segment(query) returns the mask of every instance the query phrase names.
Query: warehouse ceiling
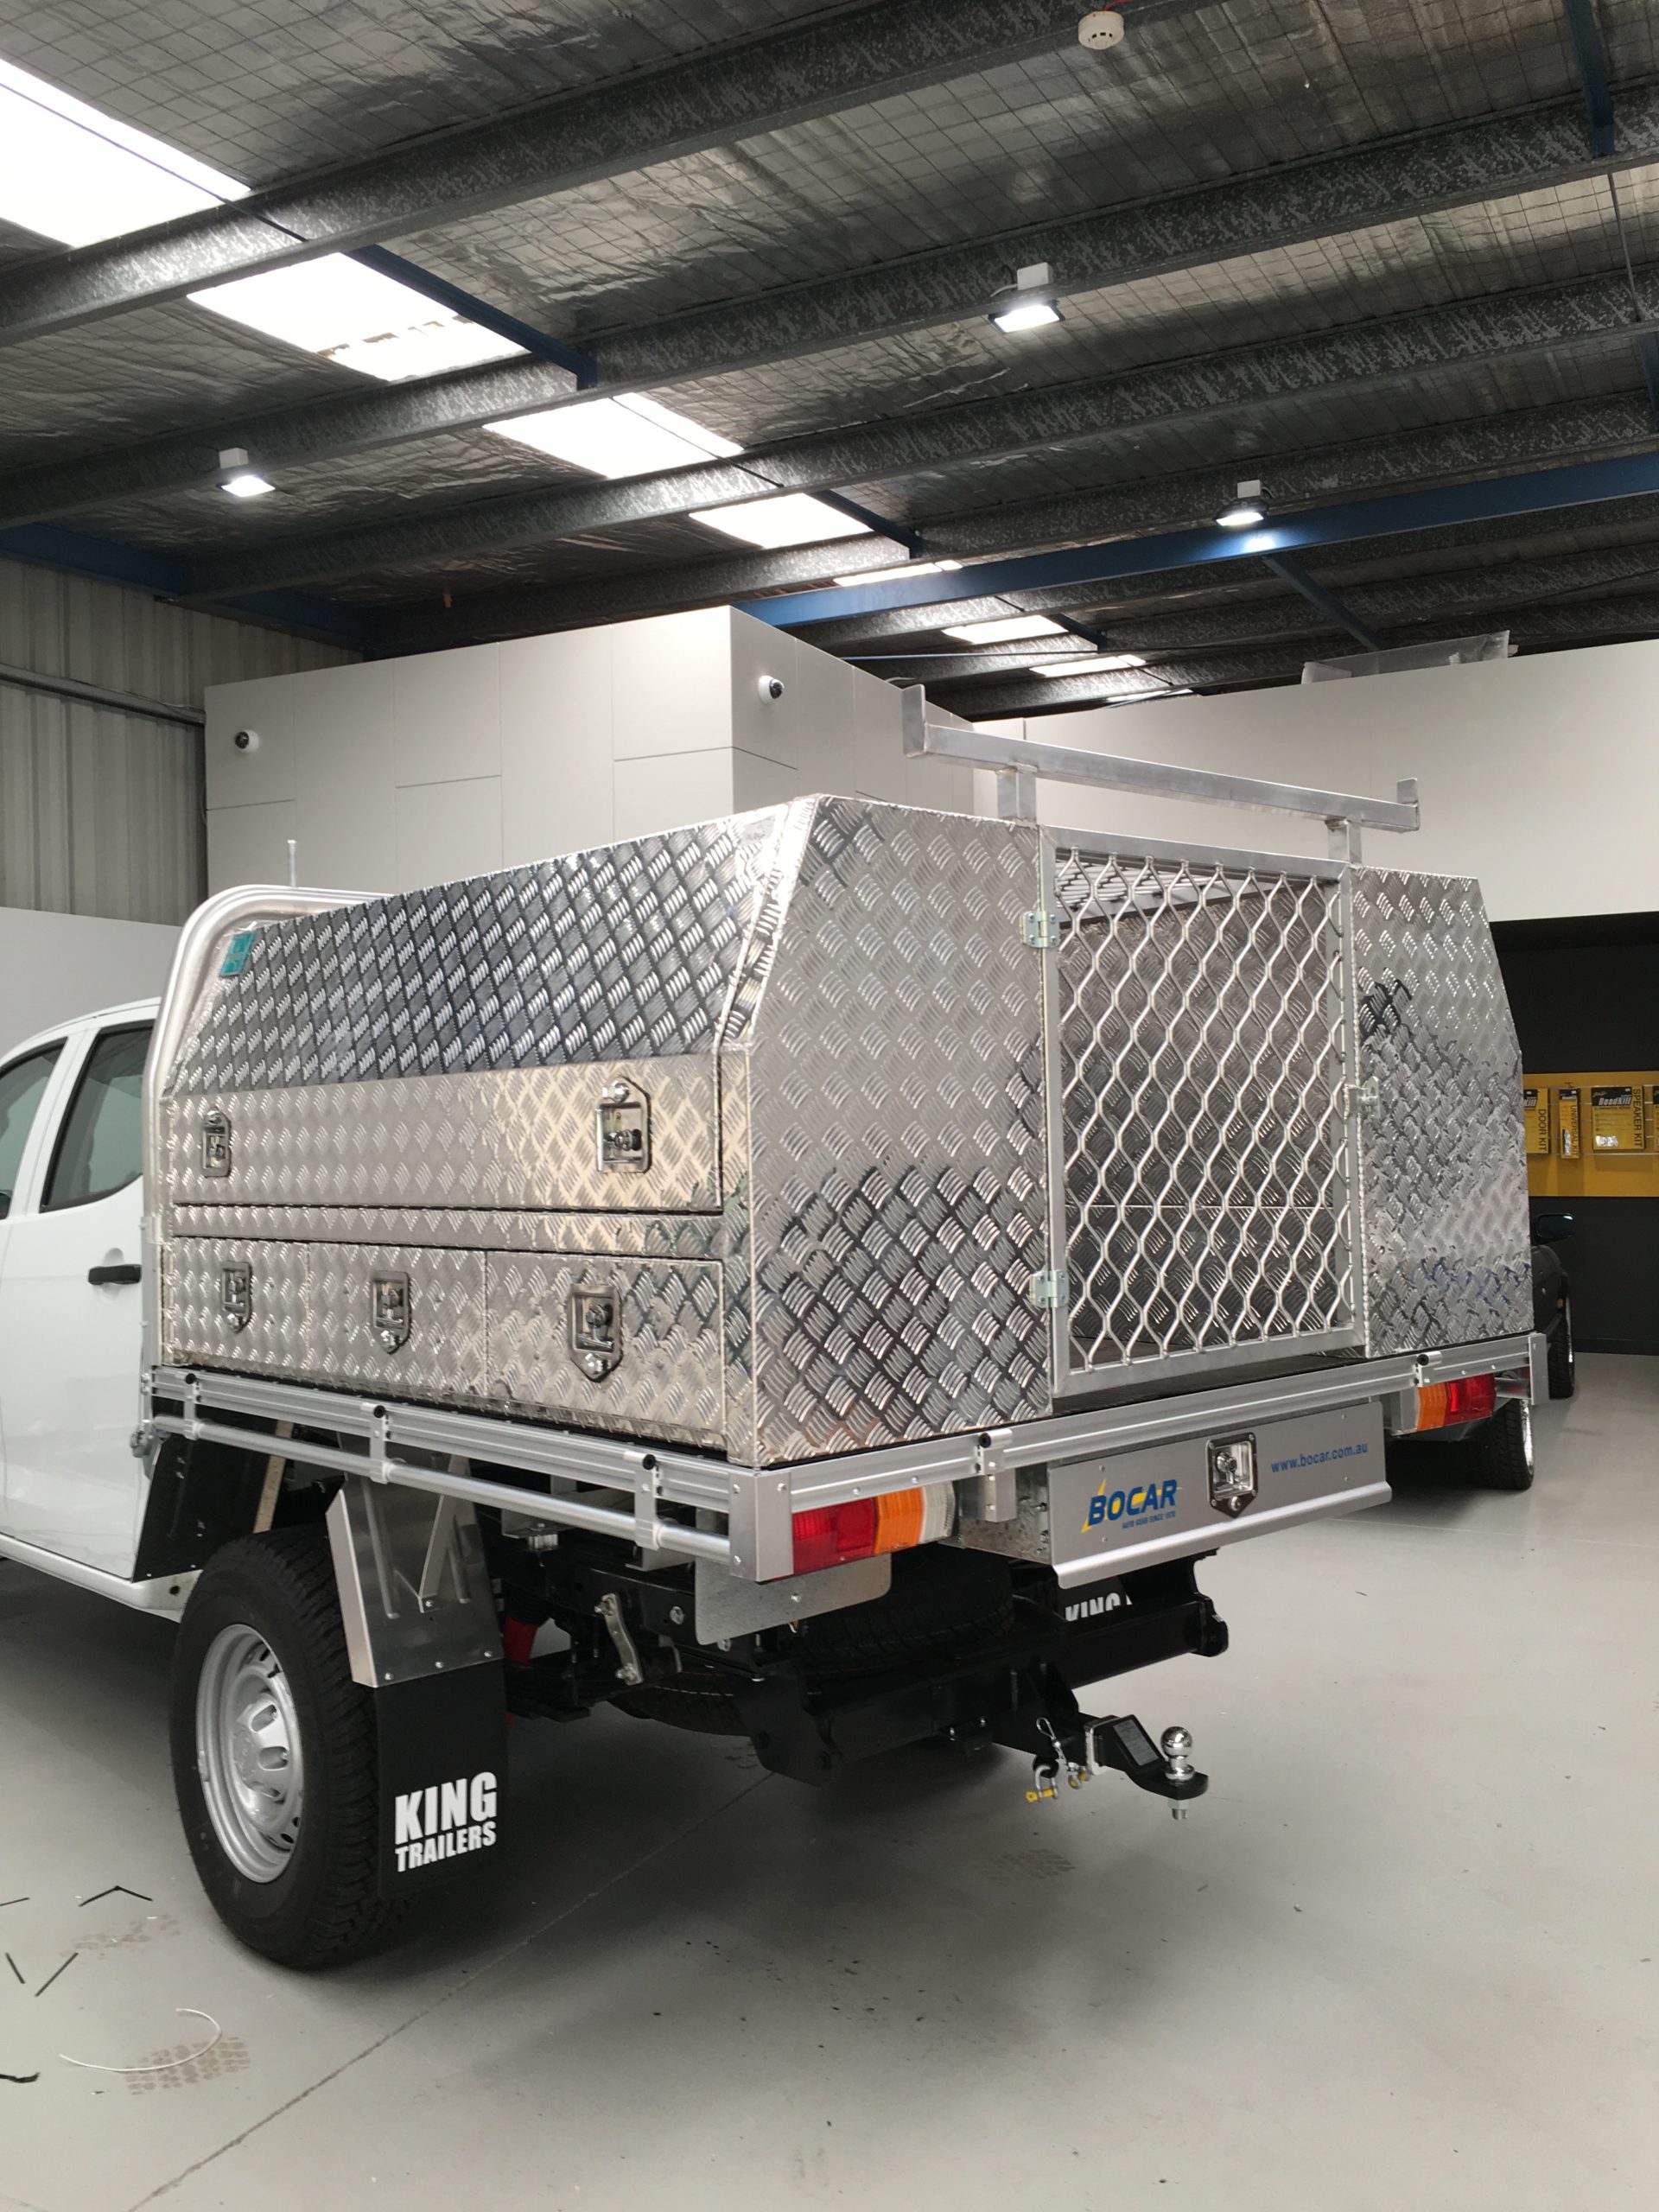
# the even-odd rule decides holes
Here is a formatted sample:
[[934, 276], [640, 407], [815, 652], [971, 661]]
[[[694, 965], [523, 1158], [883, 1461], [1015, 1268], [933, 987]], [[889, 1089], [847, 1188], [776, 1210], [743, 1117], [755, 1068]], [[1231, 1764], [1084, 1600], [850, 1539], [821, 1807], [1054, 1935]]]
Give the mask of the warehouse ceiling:
[[[497, 0], [0, 1], [0, 550], [395, 652], [733, 601], [982, 719], [1135, 696], [1296, 681], [1306, 658], [1505, 628], [1522, 652], [1659, 631], [1659, 18], [1638, 0], [1123, 0], [1122, 41], [1095, 51], [1053, 1], [553, 0], [532, 11]], [[1219, 528], [1241, 480], [1260, 480], [1261, 525]]]

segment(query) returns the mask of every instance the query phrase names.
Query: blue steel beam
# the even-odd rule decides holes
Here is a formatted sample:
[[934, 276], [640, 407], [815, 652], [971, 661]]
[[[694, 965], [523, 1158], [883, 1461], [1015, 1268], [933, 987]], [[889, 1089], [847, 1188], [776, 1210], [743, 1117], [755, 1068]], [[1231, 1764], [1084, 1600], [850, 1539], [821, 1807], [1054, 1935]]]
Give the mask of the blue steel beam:
[[366, 268], [393, 279], [475, 323], [510, 340], [534, 356], [554, 363], [575, 374], [578, 390], [592, 389], [599, 383], [599, 366], [594, 356], [528, 324], [397, 254], [377, 245], [355, 249], [348, 257]]
[[1334, 624], [1346, 630], [1366, 651], [1383, 651], [1382, 640], [1333, 594], [1322, 586], [1295, 561], [1282, 554], [1269, 554], [1264, 556], [1264, 564]]
[[842, 493], [832, 489], [819, 488], [812, 495], [822, 503], [865, 524], [876, 534], [899, 543], [910, 557], [918, 557], [923, 549], [920, 535], [908, 525], [890, 520]]
[[[1594, 10], [1594, 0], [1561, 0], [1579, 76], [1592, 151], [1611, 158], [1616, 151], [1617, 124], [1607, 56]], [[1659, 343], [1651, 333], [1643, 332], [1635, 336], [1635, 348], [1653, 416], [1659, 423]], [[1619, 205], [1617, 183], [1610, 172], [1606, 180], [1612, 200], [1614, 218], [1628, 272], [1630, 268], [1630, 253]]]
[[1637, 334], [1635, 344], [1637, 359], [1643, 373], [1649, 404], [1656, 420], [1659, 423], [1659, 341], [1651, 332]]
[[1578, 72], [1592, 152], [1610, 156], [1615, 151], [1616, 136], [1615, 115], [1606, 54], [1592, 0], [1561, 0], [1566, 24]]
[[1605, 500], [1659, 494], [1659, 451], [1344, 503], [1279, 518], [1250, 531], [1202, 527], [1034, 555], [965, 564], [960, 570], [909, 580], [785, 594], [737, 601], [740, 610], [780, 628], [874, 614], [898, 607], [931, 606], [1050, 587], [1101, 582], [1124, 576], [1298, 551], [1369, 537], [1444, 528]]
[[[124, 585], [171, 601], [187, 597], [189, 587], [188, 563], [174, 556], [48, 524], [35, 524], [0, 531], [0, 556]], [[312, 632], [367, 651], [373, 645], [377, 629], [375, 612], [287, 590], [272, 590], [226, 600], [213, 611], [229, 616], [243, 613], [281, 626]]]

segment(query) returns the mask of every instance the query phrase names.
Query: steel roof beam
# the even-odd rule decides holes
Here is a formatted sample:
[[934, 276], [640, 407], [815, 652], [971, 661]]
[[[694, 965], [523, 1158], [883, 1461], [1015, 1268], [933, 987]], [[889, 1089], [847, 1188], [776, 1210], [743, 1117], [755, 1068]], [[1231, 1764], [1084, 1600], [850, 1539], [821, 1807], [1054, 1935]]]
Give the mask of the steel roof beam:
[[[1385, 649], [1371, 624], [1395, 633], [1414, 624], [1440, 622], [1497, 607], [1518, 607], [1592, 593], [1605, 595], [1627, 588], [1659, 587], [1659, 543], [1534, 561], [1507, 563], [1346, 587], [1342, 601], [1358, 622], [1344, 621], [1314, 601], [1283, 597], [1125, 615], [1110, 625], [1110, 647], [1160, 661], [1163, 657], [1345, 630], [1364, 651]], [[931, 681], [943, 686], [1005, 674], [1017, 677], [1045, 648], [1027, 644], [1020, 657], [982, 658], [968, 667], [941, 666]], [[1063, 640], [1052, 640], [1054, 658], [1065, 651]]]
[[1563, 12], [1577, 70], [1592, 148], [1598, 156], [1611, 156], [1616, 145], [1615, 115], [1607, 58], [1592, 0], [1562, 0]]
[[1421, 214], [1522, 194], [1605, 171], [1659, 161], [1659, 86], [1646, 84], [1620, 93], [1620, 144], [1616, 156], [1599, 158], [1586, 147], [1577, 100], [1408, 137], [1238, 176], [1152, 201], [1126, 203], [842, 276], [711, 307], [644, 326], [585, 335], [607, 381], [652, 385], [709, 372], [711, 360], [767, 359], [836, 348], [860, 339], [969, 319], [983, 312], [1014, 263], [1048, 262], [1062, 292], [1085, 293]]
[[[391, 147], [361, 160], [256, 191], [238, 201], [113, 239], [30, 261], [0, 279], [0, 343], [40, 334], [332, 251], [346, 251], [458, 218], [625, 174], [1055, 48], [1074, 37], [1075, 16], [1052, 0], [874, 0], [874, 4], [836, 7], [824, 19], [735, 40], [709, 52]], [[1141, 0], [1136, 16], [1185, 12], [1202, 0]]]
[[1354, 611], [1306, 571], [1300, 563], [1284, 555], [1269, 554], [1263, 556], [1264, 565], [1308, 603], [1329, 624], [1344, 630], [1366, 651], [1382, 651], [1382, 642]]
[[588, 391], [598, 382], [597, 365], [590, 354], [542, 330], [404, 257], [376, 245], [354, 249], [350, 258], [518, 346], [527, 353], [569, 372], [578, 391]]
[[1256, 559], [1269, 552], [1294, 554], [1323, 545], [1637, 495], [1659, 495], [1659, 450], [1344, 502], [1272, 518], [1257, 529], [1233, 531], [1211, 526], [973, 563], [957, 571], [887, 583], [858, 584], [848, 591], [785, 594], [742, 602], [743, 610], [778, 627], [800, 626], [906, 606], [948, 608], [960, 600], [1049, 587], [1093, 586], [1125, 575], [1230, 560]]
[[[1344, 586], [1342, 600], [1350, 613], [1395, 632], [1497, 606], [1516, 607], [1645, 585], [1659, 588], [1659, 542], [1651, 543]], [[1366, 651], [1385, 649], [1373, 633], [1370, 640], [1315, 602], [1277, 595], [1122, 615], [1110, 621], [1109, 649], [1141, 654], [1154, 671], [1168, 656], [1265, 644], [1346, 628]], [[1065, 657], [1066, 641], [1056, 638], [1000, 649], [941, 655], [923, 648], [914, 653], [852, 654], [848, 658], [890, 677], [947, 690], [966, 682], [1024, 677], [1033, 660]], [[1168, 578], [1141, 579], [1149, 598], [1168, 590]]]
[[[419, 603], [387, 607], [382, 618], [411, 648], [589, 625], [697, 607], [879, 564], [887, 559], [869, 539], [641, 569], [620, 576], [461, 596], [450, 611], [438, 607], [436, 584]], [[1399, 435], [1261, 463], [1286, 500], [1332, 497], [1338, 467], [1347, 467], [1350, 488], [1467, 475], [1474, 468], [1513, 468], [1523, 461], [1647, 447], [1653, 442], [1643, 403], [1627, 397], [1577, 403]], [[935, 552], [1008, 543], [1020, 548], [1177, 524], [1215, 510], [1218, 497], [1233, 489], [1232, 476], [1214, 471], [947, 518], [926, 525], [927, 546]], [[814, 623], [810, 640], [830, 651], [844, 651], [938, 629], [939, 624], [997, 619], [1012, 608], [1054, 613], [1142, 597], [1235, 588], [1262, 573], [1253, 564], [1224, 558], [1163, 577], [1156, 569], [1116, 576], [1106, 588], [1098, 579], [1022, 588], [1006, 596], [980, 592], [949, 603], [877, 607]], [[1485, 524], [1527, 534], [1535, 518]], [[850, 592], [836, 591], [836, 606], [857, 604]], [[1414, 533], [1394, 540], [1417, 550]]]
[[812, 582], [894, 563], [893, 546], [880, 538], [859, 538], [779, 550], [746, 552], [697, 562], [640, 569], [624, 575], [455, 595], [452, 607], [442, 605], [437, 587], [429, 587], [424, 598], [373, 608], [384, 651], [404, 652], [626, 621], [662, 613], [727, 605], [747, 594], [793, 582]]
[[[1067, 287], [1120, 282], [1420, 211], [1566, 180], [1588, 168], [1577, 107], [1564, 102], [1554, 108], [1267, 172], [1157, 201], [1111, 209], [1065, 227], [1079, 258], [1055, 264]], [[7, 517], [23, 520], [201, 480], [201, 452], [240, 445], [270, 466], [302, 465], [339, 454], [449, 431], [577, 398], [575, 383], [550, 364], [512, 363], [219, 423], [210, 430], [19, 473], [3, 486]], [[1022, 231], [839, 279], [714, 308], [639, 332], [619, 331], [598, 345], [600, 388], [617, 391], [719, 373], [889, 329], [978, 312], [1015, 258], [1063, 250]], [[1452, 359], [1478, 340], [1472, 318], [1504, 312], [1495, 300], [1429, 312], [1444, 321], [1439, 339], [1427, 318], [1392, 318], [1351, 334], [1355, 345], [1396, 326], [1402, 346], [1449, 345]], [[1630, 96], [1631, 158], [1659, 159], [1659, 95], [1651, 91]], [[1271, 345], [1221, 358], [1259, 362], [1262, 398], [1297, 388], [1296, 349], [1315, 341], [1290, 340], [1281, 385], [1273, 372]], [[1548, 293], [1565, 318], [1573, 315], [1571, 285], [1513, 295], [1515, 315], [1549, 316]], [[1654, 271], [1643, 272], [1643, 311], [1652, 313]], [[0, 276], [0, 317], [16, 278]], [[1528, 342], [1512, 323], [1500, 349]], [[1593, 319], [1608, 309], [1588, 297], [1580, 311]], [[1134, 379], [1119, 379], [1122, 404], [1129, 408]], [[1198, 404], [1241, 404], [1229, 393]], [[1188, 364], [1197, 390], [1201, 366]]]
[[[1632, 393], [1487, 416], [1303, 453], [1253, 458], [1275, 506], [1289, 509], [1407, 484], [1458, 482], [1483, 472], [1511, 471], [1548, 461], [1643, 450], [1654, 442], [1643, 401]], [[922, 525], [928, 551], [974, 562], [953, 581], [981, 576], [988, 553], [1115, 537], [1133, 543], [1136, 533], [1173, 531], [1214, 513], [1236, 487], [1236, 465], [936, 518]], [[988, 620], [1015, 605], [1023, 611], [1050, 613], [1138, 594], [1135, 570], [1112, 580], [1109, 590], [1096, 579], [1021, 588], [993, 596], [976, 582], [966, 613], [953, 606], [948, 614], [925, 598], [912, 605], [866, 606], [857, 613], [838, 612], [858, 602], [843, 594], [813, 626], [811, 640], [833, 651], [937, 629], [943, 621]], [[1240, 566], [1228, 551], [1214, 565], [1194, 568], [1195, 588], [1215, 588]], [[1232, 551], [1236, 540], [1220, 533]]]
[[[1192, 420], [1283, 399], [1385, 390], [1440, 365], [1554, 352], [1629, 332], [1636, 312], [1659, 327], [1659, 266], [1643, 265], [1635, 297], [1624, 274], [1495, 295], [1307, 336], [1272, 341], [990, 399], [963, 402], [868, 424], [756, 445], [734, 462], [695, 465], [613, 482], [582, 482], [515, 493], [308, 537], [296, 536], [198, 563], [196, 589], [203, 595], [322, 578], [621, 526], [779, 491], [826, 493], [843, 483], [866, 484], [1004, 453], [1092, 441], [1128, 429]], [[0, 482], [0, 522], [36, 513], [49, 470]], [[236, 440], [268, 467], [279, 466], [284, 417], [276, 417], [273, 443], [261, 443], [252, 425]], [[56, 491], [110, 479], [96, 461], [58, 466]], [[408, 413], [420, 419], [416, 385]]]
[[240, 447], [266, 472], [312, 465], [334, 454], [371, 450], [543, 406], [575, 394], [576, 379], [568, 371], [540, 359], [507, 359], [433, 378], [382, 386], [358, 381], [328, 398], [270, 410], [110, 451], [48, 463], [0, 478], [0, 524], [31, 522], [88, 507], [214, 483], [219, 474], [218, 453], [228, 445]]
[[[1266, 570], [1241, 562], [1117, 579], [1107, 592], [1074, 589], [969, 603], [976, 620], [1007, 613], [1012, 606], [1059, 615], [1074, 608], [1084, 612], [1112, 648], [1187, 646], [1207, 633], [1205, 614], [1239, 612], [1236, 636], [1255, 634], [1243, 610], [1256, 608], [1264, 634], [1310, 620], [1305, 609], [1279, 596]], [[1323, 563], [1328, 574], [1334, 564], [1344, 600], [1358, 600], [1370, 584], [1393, 585], [1398, 578], [1367, 576], [1378, 563], [1409, 559], [1423, 563], [1409, 582], [1423, 595], [1456, 583], [1480, 563], [1525, 562], [1530, 568], [1567, 560], [1578, 550], [1558, 544], [1564, 533], [1576, 535], [1588, 515], [1599, 518], [1618, 503], [1605, 506], [1516, 518], [1449, 532], [1427, 531], [1344, 545]], [[931, 633], [911, 628], [835, 639], [815, 628], [810, 641], [861, 664], [916, 668], [941, 650]], [[1402, 607], [1382, 600], [1370, 610], [1376, 620], [1392, 625], [1441, 603], [1424, 596]], [[1659, 569], [1659, 544], [1644, 540], [1637, 544], [1634, 575], [1651, 560]], [[1617, 559], [1630, 549], [1618, 544], [1583, 549], [1583, 560]], [[1026, 658], [1042, 658], [1047, 644], [1058, 658], [1070, 649], [1055, 639], [1026, 649]], [[1644, 500], [1624, 505], [1646, 509], [1646, 527], [1659, 526], [1659, 517]], [[947, 670], [939, 681], [958, 680]]]
[[[1135, 671], [1096, 678], [1033, 679], [1029, 684], [963, 690], [940, 702], [967, 719], [988, 721], [1107, 705], [1124, 692], [1145, 691], [1154, 677], [1172, 689], [1226, 690], [1250, 684], [1297, 682], [1307, 654], [1303, 651], [1274, 646], [1162, 662], [1155, 671]], [[1482, 631], [1509, 630], [1526, 645], [1563, 645], [1659, 633], [1659, 595], [1632, 595], [1570, 605], [1491, 611], [1480, 625]], [[1438, 642], [1453, 634], [1444, 621], [1419, 625], [1400, 633], [1395, 642], [1402, 645]]]

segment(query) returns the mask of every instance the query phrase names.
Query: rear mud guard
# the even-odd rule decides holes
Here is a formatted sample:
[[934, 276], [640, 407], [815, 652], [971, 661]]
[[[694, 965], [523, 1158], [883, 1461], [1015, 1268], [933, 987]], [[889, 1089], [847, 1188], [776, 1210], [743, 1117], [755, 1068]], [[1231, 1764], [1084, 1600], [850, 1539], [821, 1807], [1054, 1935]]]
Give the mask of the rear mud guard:
[[385, 1897], [399, 1897], [491, 1866], [500, 1852], [505, 1802], [506, 1713], [501, 1650], [496, 1610], [473, 1507], [357, 1478], [346, 1478], [328, 1508], [327, 1523], [353, 1680], [372, 1693], [378, 1740], [380, 1885]]

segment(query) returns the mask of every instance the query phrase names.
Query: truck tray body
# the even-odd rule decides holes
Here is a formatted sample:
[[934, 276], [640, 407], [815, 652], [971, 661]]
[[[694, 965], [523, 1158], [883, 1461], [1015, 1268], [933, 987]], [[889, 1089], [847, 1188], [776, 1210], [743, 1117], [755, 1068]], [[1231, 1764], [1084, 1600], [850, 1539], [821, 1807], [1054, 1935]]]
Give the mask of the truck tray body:
[[1080, 1406], [1267, 1373], [1298, 1360], [1348, 1361], [1512, 1337], [1531, 1327], [1518, 1052], [1476, 886], [1332, 861], [1160, 847], [836, 798], [818, 798], [226, 935], [159, 1084], [158, 1352], [163, 1361], [708, 1449], [749, 1467], [773, 1466], [1041, 1420]]

